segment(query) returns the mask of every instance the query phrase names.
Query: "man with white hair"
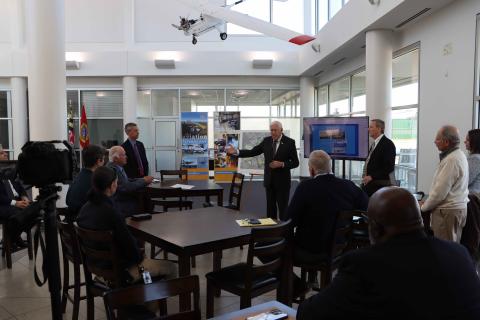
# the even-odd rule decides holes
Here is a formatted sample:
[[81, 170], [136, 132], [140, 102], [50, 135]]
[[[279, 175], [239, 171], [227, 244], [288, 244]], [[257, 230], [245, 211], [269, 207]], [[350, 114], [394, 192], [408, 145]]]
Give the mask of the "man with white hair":
[[264, 175], [264, 186], [266, 190], [267, 206], [267, 217], [277, 219], [277, 207], [278, 205], [279, 216], [281, 220], [286, 220], [286, 210], [289, 198], [291, 182], [291, 177], [290, 170], [299, 166], [299, 162], [295, 144], [295, 140], [283, 135], [282, 123], [275, 121], [270, 124], [271, 136], [264, 138], [262, 142], [250, 150], [236, 150], [231, 144], [227, 149], [228, 155], [236, 155], [241, 158], [246, 157], [254, 157], [263, 154], [265, 158]]
[[329, 239], [335, 227], [336, 216], [338, 212], [349, 210], [366, 210], [368, 203], [368, 196], [351, 181], [338, 178], [332, 174], [330, 157], [324, 150], [316, 150], [309, 155], [309, 171], [312, 178], [301, 182], [295, 191], [287, 211], [288, 217], [292, 219], [292, 223], [296, 230], [294, 238], [294, 264], [313, 263], [325, 258], [326, 254], [331, 250]]
[[123, 167], [127, 164], [127, 158], [125, 150], [120, 146], [112, 146], [109, 151], [109, 163], [106, 165], [116, 171], [118, 182], [118, 187], [114, 196], [113, 196], [115, 204], [125, 217], [138, 213], [138, 198], [135, 192], [142, 189], [153, 181], [153, 177], [150, 176], [146, 176], [142, 178], [128, 178]]
[[463, 227], [465, 226], [466, 221], [468, 197], [468, 163], [465, 155], [459, 148], [460, 139], [458, 129], [450, 125], [446, 125], [439, 129], [434, 142], [440, 152], [440, 161], [434, 175], [427, 200], [422, 204], [421, 208], [422, 212], [431, 212], [431, 227], [436, 237], [446, 240], [460, 242]]

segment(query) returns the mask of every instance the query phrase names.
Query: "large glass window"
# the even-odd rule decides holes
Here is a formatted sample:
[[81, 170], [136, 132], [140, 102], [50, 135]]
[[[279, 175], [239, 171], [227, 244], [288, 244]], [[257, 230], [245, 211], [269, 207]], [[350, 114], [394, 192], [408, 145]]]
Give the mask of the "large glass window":
[[[232, 7], [232, 11], [233, 10], [243, 13], [256, 18], [270, 22], [270, 0], [257, 0], [255, 1], [246, 1]], [[258, 34], [258, 33], [249, 29], [244, 28], [228, 22], [227, 31], [230, 34]], [[227, 1], [227, 4], [231, 4], [235, 1]]]
[[342, 115], [346, 114], [350, 112], [349, 107], [350, 87], [350, 81], [349, 77], [347, 77], [332, 83], [329, 88], [329, 101], [330, 103], [329, 114], [334, 115]]
[[9, 156], [11, 160], [12, 154], [13, 146], [12, 119], [11, 100], [10, 91], [0, 91], [0, 149], [7, 151], [9, 151]]
[[351, 79], [352, 83], [352, 112], [366, 112], [366, 73], [367, 72], [363, 71], [353, 75]]
[[321, 117], [323, 116], [327, 116], [328, 112], [328, 86], [323, 86], [318, 89], [318, 103], [317, 116]]
[[311, 0], [315, 2], [317, 8], [315, 17], [317, 29], [318, 30], [322, 29], [325, 24], [331, 19], [332, 19], [334, 15], [338, 13], [347, 2], [348, 4], [348, 0]]
[[273, 1], [273, 11], [272, 23], [300, 33], [304, 33], [304, 0], [290, 0], [285, 2], [277, 1]]

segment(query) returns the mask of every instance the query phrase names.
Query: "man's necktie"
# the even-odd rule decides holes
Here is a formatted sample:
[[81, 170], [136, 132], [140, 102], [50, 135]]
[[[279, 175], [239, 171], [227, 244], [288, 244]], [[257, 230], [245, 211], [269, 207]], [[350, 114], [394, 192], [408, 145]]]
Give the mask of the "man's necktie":
[[278, 140], [274, 140], [273, 147], [273, 156], [275, 156], [277, 151], [278, 145]]
[[364, 167], [363, 170], [362, 177], [365, 177], [367, 174], [367, 166], [370, 159], [371, 154], [375, 147], [375, 142], [373, 142], [371, 146], [370, 144], [368, 155], [366, 160], [365, 161]]
[[133, 147], [136, 159], [138, 164], [138, 168], [139, 174], [141, 177], [145, 177], [143, 165], [137, 146], [136, 142], [135, 144], [134, 142]]

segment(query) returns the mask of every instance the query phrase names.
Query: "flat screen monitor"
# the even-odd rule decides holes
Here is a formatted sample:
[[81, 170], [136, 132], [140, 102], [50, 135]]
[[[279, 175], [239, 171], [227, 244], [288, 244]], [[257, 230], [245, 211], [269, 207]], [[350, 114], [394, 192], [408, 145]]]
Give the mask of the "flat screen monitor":
[[304, 155], [307, 159], [313, 150], [323, 150], [329, 154], [332, 159], [349, 160], [364, 160], [368, 157], [369, 139], [368, 131], [369, 121], [369, 117], [351, 117], [347, 118], [339, 117], [326, 117], [304, 118]]

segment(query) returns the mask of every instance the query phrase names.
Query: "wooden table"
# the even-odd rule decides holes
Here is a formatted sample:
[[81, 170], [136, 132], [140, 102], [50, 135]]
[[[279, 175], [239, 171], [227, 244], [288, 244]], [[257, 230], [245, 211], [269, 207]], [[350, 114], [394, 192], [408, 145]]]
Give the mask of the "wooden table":
[[217, 204], [222, 207], [223, 203], [223, 187], [217, 184], [210, 180], [193, 181], [171, 180], [161, 182], [155, 183], [150, 184], [141, 191], [141, 195], [139, 198], [139, 205], [141, 209], [140, 211], [143, 212], [148, 211], [146, 203], [149, 199], [157, 197], [163, 197], [163, 190], [171, 188], [173, 185], [178, 184], [193, 185], [194, 187], [190, 189], [186, 189], [182, 190], [182, 194], [187, 197], [191, 197], [206, 196], [206, 202], [210, 202], [210, 196], [217, 196]]
[[237, 311], [232, 312], [216, 317], [210, 319], [213, 320], [244, 320], [248, 317], [260, 314], [260, 313], [267, 312], [273, 309], [278, 309], [282, 311], [288, 315], [288, 319], [291, 320], [296, 319], [296, 315], [297, 311], [277, 301], [271, 301], [251, 307]]
[[[178, 256], [179, 276], [187, 276], [191, 274], [190, 257], [212, 252], [214, 253], [214, 260], [213, 271], [221, 268], [221, 250], [237, 247], [249, 243], [251, 228], [247, 227], [240, 227], [234, 220], [254, 217], [254, 215], [247, 212], [238, 211], [220, 207], [209, 207], [184, 211], [169, 212], [153, 215], [151, 220], [138, 221], [126, 220], [133, 235], [142, 240], [150, 243]], [[180, 299], [180, 306], [182, 310], [188, 310], [190, 303], [190, 299]], [[285, 292], [285, 297], [290, 296], [288, 287]], [[285, 302], [289, 303], [286, 297]]]

